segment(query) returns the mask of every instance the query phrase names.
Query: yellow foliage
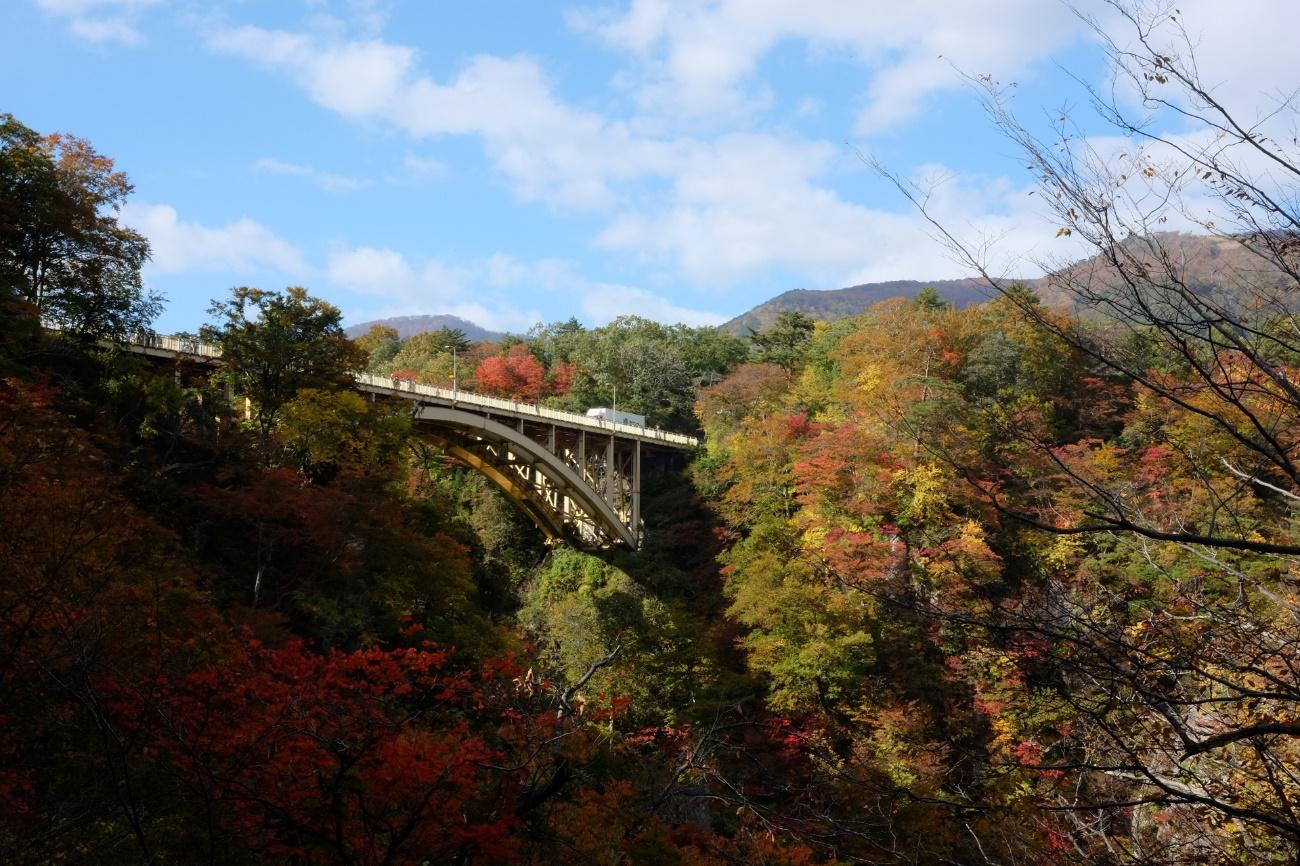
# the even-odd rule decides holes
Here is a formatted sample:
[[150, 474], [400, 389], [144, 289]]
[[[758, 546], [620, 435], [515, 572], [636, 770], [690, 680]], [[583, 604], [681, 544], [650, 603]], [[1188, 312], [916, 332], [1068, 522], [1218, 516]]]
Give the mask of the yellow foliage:
[[895, 479], [897, 485], [910, 491], [910, 497], [904, 501], [901, 514], [911, 520], [919, 522], [942, 519], [948, 512], [950, 507], [949, 492], [953, 483], [950, 477], [942, 468], [927, 464], [923, 464], [908, 470], [904, 470], [896, 474]]
[[867, 396], [879, 388], [884, 379], [884, 374], [880, 365], [876, 363], [868, 363], [863, 367], [854, 380], [857, 388]]
[[1055, 537], [1043, 556], [1044, 561], [1054, 569], [1063, 570], [1073, 567], [1086, 552], [1086, 545], [1084, 539], [1078, 535], [1061, 535]]

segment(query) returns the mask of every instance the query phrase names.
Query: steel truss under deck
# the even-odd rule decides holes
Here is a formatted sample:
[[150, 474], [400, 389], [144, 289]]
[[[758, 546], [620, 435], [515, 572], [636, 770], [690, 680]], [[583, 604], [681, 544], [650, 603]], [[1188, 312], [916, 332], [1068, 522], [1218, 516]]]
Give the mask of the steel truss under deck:
[[636, 550], [641, 538], [641, 514], [642, 442], [617, 436], [517, 418], [497, 419], [475, 412], [424, 403], [418, 405], [414, 416], [427, 436], [450, 454], [490, 478], [517, 502], [552, 541], [565, 539], [590, 549], [624, 545]]

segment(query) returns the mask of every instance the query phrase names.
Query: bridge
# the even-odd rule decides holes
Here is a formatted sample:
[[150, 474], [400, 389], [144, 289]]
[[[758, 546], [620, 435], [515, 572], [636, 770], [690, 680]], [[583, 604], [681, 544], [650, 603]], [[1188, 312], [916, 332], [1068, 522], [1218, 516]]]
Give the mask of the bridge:
[[[697, 438], [652, 428], [610, 422], [573, 413], [451, 389], [437, 388], [402, 380], [359, 373], [355, 387], [373, 399], [408, 401], [419, 432], [443, 451], [489, 478], [527, 514], [552, 543], [563, 539], [586, 549], [620, 547], [639, 549], [642, 533], [641, 495], [643, 476], [665, 472], [699, 445]], [[217, 347], [188, 339], [143, 334], [127, 346], [130, 351], [162, 360], [186, 360], [203, 364], [220, 364], [221, 354]]]

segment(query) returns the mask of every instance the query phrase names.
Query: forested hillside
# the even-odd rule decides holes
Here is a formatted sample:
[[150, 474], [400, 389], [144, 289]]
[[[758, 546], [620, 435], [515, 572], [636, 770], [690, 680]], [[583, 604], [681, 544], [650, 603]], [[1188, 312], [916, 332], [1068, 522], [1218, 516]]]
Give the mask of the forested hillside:
[[740, 337], [752, 332], [761, 332], [771, 327], [782, 313], [797, 312], [819, 321], [831, 321], [860, 314], [876, 303], [896, 297], [913, 297], [927, 287], [935, 289], [943, 299], [958, 306], [982, 302], [988, 298], [988, 288], [982, 281], [974, 279], [933, 281], [903, 280], [864, 284], [837, 289], [821, 290], [797, 289], [783, 293], [729, 320], [719, 327], [724, 332]]
[[443, 329], [457, 329], [474, 341], [492, 341], [501, 339], [501, 334], [489, 331], [461, 318], [451, 315], [414, 315], [412, 316], [397, 316], [379, 320], [364, 322], [347, 327], [344, 332], [351, 337], [357, 337], [377, 326], [392, 328], [403, 339], [427, 332]]
[[[350, 386], [374, 354], [344, 337], [338, 309], [298, 288], [276, 291], [240, 288], [214, 300], [202, 335], [223, 348], [221, 367], [161, 363], [118, 349], [119, 341], [147, 324], [156, 303], [139, 286], [148, 243], [121, 227], [97, 189], [121, 200], [131, 188], [87, 142], [38, 135], [6, 118], [0, 175], [13, 219], [5, 223], [5, 294], [0, 312], [0, 658], [0, 857], [6, 862], [328, 863], [515, 862], [801, 862], [810, 855], [801, 841], [773, 836], [759, 817], [711, 805], [711, 784], [694, 766], [720, 747], [710, 736], [726, 707], [745, 703], [754, 687], [733, 654], [720, 610], [711, 519], [682, 477], [644, 490], [650, 522], [642, 552], [599, 557], [544, 546], [541, 535], [482, 476], [455, 465], [414, 435], [407, 409], [363, 400]], [[645, 323], [632, 322], [613, 347], [633, 352]], [[667, 331], [674, 338], [707, 354], [711, 335]], [[689, 411], [691, 387], [671, 379], [679, 411]], [[761, 723], [753, 735], [775, 750]]]
[[[220, 364], [129, 351], [160, 310], [141, 277], [150, 242], [118, 221], [132, 185], [90, 142], [0, 119], [0, 862], [23, 864], [601, 864], [605, 866], [1296, 864], [1300, 852], [1300, 336], [1300, 236], [1294, 147], [1241, 131], [1189, 156], [1137, 149], [1116, 167], [1068, 139], [1044, 144], [1015, 122], [996, 82], [979, 79], [990, 115], [1025, 153], [1063, 236], [1084, 238], [1095, 256], [1033, 287], [980, 275], [992, 300], [958, 307], [930, 288], [830, 322], [787, 310], [746, 338], [628, 315], [591, 329], [572, 319], [486, 343], [452, 327], [406, 337], [381, 324], [349, 339], [336, 306], [302, 287], [216, 290], [198, 336], [221, 347]], [[423, 439], [407, 404], [361, 396], [354, 375], [364, 371], [567, 409], [612, 405], [704, 439], [685, 470], [646, 481], [642, 548], [586, 552], [545, 538], [488, 479]], [[1115, 51], [1110, 58], [1148, 100], [1173, 79], [1219, 132], [1236, 128], [1183, 58]], [[1149, 198], [1181, 201], [1210, 242], [1170, 233]], [[1260, 176], [1240, 171], [1234, 146], [1271, 160]], [[1214, 281], [1187, 250], [1216, 244]], [[949, 234], [977, 274], [984, 261]], [[1149, 195], [1119, 195], [1136, 176]]]
[[[814, 334], [801, 369], [749, 364], [701, 396], [709, 452], [697, 464], [698, 478], [737, 535], [721, 558], [729, 614], [746, 628], [740, 640], [750, 669], [764, 677], [768, 707], [789, 716], [821, 791], [834, 791], [825, 820], [867, 838], [907, 838], [918, 862], [1111, 862], [1287, 862], [1294, 854], [1290, 775], [1298, 768], [1291, 719], [1296, 542], [1289, 482], [1261, 466], [1254, 424], [1291, 450], [1295, 402], [1262, 382], [1244, 357], [1218, 356], [1224, 368], [1205, 380], [1153, 330], [1142, 342], [1151, 386], [1096, 371], [1076, 321], [1045, 309], [1026, 291], [964, 310], [897, 300]], [[1253, 393], [1239, 403], [1221, 397], [1226, 375]], [[870, 846], [840, 847], [871, 862]]]

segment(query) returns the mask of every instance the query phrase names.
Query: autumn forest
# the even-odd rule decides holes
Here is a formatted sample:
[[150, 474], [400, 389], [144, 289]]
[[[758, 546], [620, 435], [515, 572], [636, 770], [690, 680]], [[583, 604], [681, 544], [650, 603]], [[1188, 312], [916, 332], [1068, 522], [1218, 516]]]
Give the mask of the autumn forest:
[[[627, 315], [595, 328], [571, 318], [485, 343], [448, 328], [403, 338], [382, 324], [349, 340], [339, 308], [304, 287], [219, 288], [190, 338], [220, 347], [220, 365], [130, 352], [161, 309], [140, 275], [150, 243], [117, 218], [133, 189], [125, 172], [89, 141], [0, 114], [0, 862], [20, 864], [661, 864], [667, 866], [862, 864], [1144, 864], [1297, 863], [1300, 837], [1300, 151], [1239, 124], [1184, 57], [1115, 49], [1113, 66], [1144, 98], [1176, 103], [1217, 134], [1195, 146], [1154, 135], [1115, 162], [1071, 139], [1042, 139], [1019, 123], [996, 80], [973, 79], [990, 119], [1022, 153], [1064, 237], [1085, 242], [1089, 254], [1030, 284], [1003, 277], [929, 207], [925, 193], [878, 165], [987, 287], [984, 301], [959, 307], [931, 289], [825, 322], [791, 310], [746, 337]], [[426, 440], [406, 403], [368, 399], [354, 388], [360, 372], [575, 412], [611, 404], [702, 442], [677, 470], [646, 480], [640, 550], [552, 544], [489, 479]], [[1107, 117], [1126, 136], [1144, 130], [1120, 102]], [[1173, 233], [1153, 198], [1200, 227]]]

